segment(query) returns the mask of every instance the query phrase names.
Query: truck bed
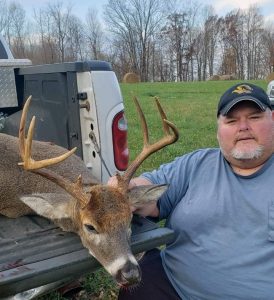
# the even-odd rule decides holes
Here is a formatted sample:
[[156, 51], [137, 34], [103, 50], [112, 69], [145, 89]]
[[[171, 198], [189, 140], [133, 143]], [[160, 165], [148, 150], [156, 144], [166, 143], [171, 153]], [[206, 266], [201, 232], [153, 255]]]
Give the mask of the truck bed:
[[[33, 216], [21, 217], [17, 219], [9, 219], [0, 215], [0, 299], [37, 287], [55, 282], [61, 280], [68, 281], [90, 272], [94, 271], [100, 266], [96, 259], [90, 256], [88, 252], [82, 245], [80, 239], [76, 234], [63, 231], [47, 219], [37, 216]], [[132, 248], [134, 254], [142, 252], [172, 241], [174, 232], [166, 228], [162, 228], [153, 222], [144, 218], [134, 216], [132, 223], [132, 238], [131, 242]]]

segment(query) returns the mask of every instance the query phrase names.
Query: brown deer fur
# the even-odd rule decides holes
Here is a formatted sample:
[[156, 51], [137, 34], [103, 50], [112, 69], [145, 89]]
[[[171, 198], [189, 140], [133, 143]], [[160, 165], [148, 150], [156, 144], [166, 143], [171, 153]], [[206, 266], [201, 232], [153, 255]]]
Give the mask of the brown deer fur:
[[[2, 175], [0, 179], [0, 214], [13, 218], [32, 213], [34, 212], [20, 200], [20, 196], [36, 193], [57, 193], [66, 194], [70, 197], [62, 188], [43, 177], [24, 170], [22, 167], [18, 166], [18, 162], [21, 161], [19, 150], [18, 138], [8, 135], [0, 133], [0, 170]], [[82, 160], [77, 155], [73, 155], [66, 160], [56, 165], [50, 166], [47, 168], [55, 171], [59, 174], [71, 181], [75, 181], [78, 175], [81, 174], [85, 185], [96, 183], [96, 181], [87, 168]], [[67, 150], [63, 148], [46, 142], [33, 141], [33, 148], [34, 158], [38, 160], [48, 158], [50, 152], [50, 156], [58, 156]]]

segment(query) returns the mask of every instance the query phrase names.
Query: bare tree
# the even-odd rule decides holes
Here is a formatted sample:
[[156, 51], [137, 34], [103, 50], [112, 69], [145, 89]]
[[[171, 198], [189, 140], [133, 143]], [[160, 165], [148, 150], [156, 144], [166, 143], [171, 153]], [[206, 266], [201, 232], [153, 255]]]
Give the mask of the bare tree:
[[[222, 30], [223, 54], [222, 72], [235, 72], [238, 78], [245, 79], [257, 79], [262, 76], [262, 69], [261, 65], [263, 61], [262, 53], [261, 49], [263, 33], [263, 19], [257, 6], [251, 6], [246, 11], [242, 10], [234, 11], [226, 15], [222, 22]], [[230, 63], [230, 66], [227, 64]]]
[[210, 15], [207, 19], [205, 23], [205, 43], [208, 50], [207, 52], [208, 68], [209, 76], [213, 76], [214, 72], [214, 65], [218, 39], [220, 27], [220, 23], [221, 21], [218, 17], [217, 15]]
[[65, 5], [61, 2], [47, 2], [44, 8], [34, 12], [34, 17], [37, 27], [30, 24], [26, 17], [24, 8], [18, 2], [9, 0], [0, 0], [0, 29], [16, 58], [29, 58], [35, 63], [50, 63], [90, 59], [102, 59], [110, 61], [120, 80], [125, 73], [132, 71], [139, 74], [142, 81], [205, 80], [214, 74], [219, 67], [219, 74], [235, 74], [240, 79], [256, 79], [265, 77], [269, 72], [274, 71], [274, 27], [264, 25], [262, 15], [258, 6], [251, 6], [246, 10], [235, 10], [230, 12], [223, 18], [218, 17], [210, 6], [203, 6], [194, 0], [190, 0], [186, 3], [178, 0], [109, 0], [104, 12], [108, 33], [99, 18], [97, 11], [89, 8], [85, 21], [73, 15], [71, 5]]
[[26, 15], [25, 11], [22, 6], [22, 5], [16, 2], [11, 2], [8, 7], [8, 20], [6, 27], [6, 35], [8, 42], [15, 57], [20, 58], [24, 58], [25, 56], [25, 40], [27, 35], [26, 28], [26, 20], [25, 15]]
[[72, 8], [70, 5], [64, 6], [62, 2], [56, 2], [52, 3], [48, 2], [46, 8], [41, 9], [37, 12], [34, 13], [35, 19], [38, 25], [43, 53], [45, 61], [50, 63], [55, 62], [62, 62], [70, 60], [83, 59], [83, 51], [80, 45], [83, 43], [83, 25], [79, 18], [78, 18], [71, 13]]
[[98, 19], [98, 11], [94, 9], [90, 8], [89, 7], [86, 17], [86, 38], [88, 42], [90, 50], [91, 50], [91, 57], [96, 60], [101, 58], [102, 50], [103, 36], [103, 32], [101, 24]]
[[247, 79], [257, 79], [258, 77], [257, 69], [257, 65], [259, 61], [260, 51], [260, 41], [263, 30], [263, 18], [259, 11], [258, 6], [250, 6], [245, 15], [246, 17], [246, 32], [247, 50], [246, 48], [247, 54]]
[[203, 40], [204, 35], [202, 30], [198, 31], [197, 29], [196, 34], [196, 36], [194, 37], [192, 45], [193, 53], [193, 59], [194, 59], [196, 63], [197, 73], [197, 78], [199, 81], [203, 80], [202, 71], [203, 69], [204, 71], [204, 59], [206, 56], [204, 52], [205, 52], [204, 38]]
[[40, 41], [39, 45], [41, 49], [41, 56], [42, 60], [41, 63], [53, 63], [58, 61], [57, 56], [58, 58], [57, 49], [57, 48], [54, 37], [52, 35], [51, 20], [50, 16], [46, 10], [45, 9], [41, 9], [38, 11], [34, 10], [34, 20], [35, 18], [37, 24], [40, 37]]
[[202, 6], [197, 2], [193, 1], [189, 1], [187, 5], [183, 6], [181, 9], [175, 8], [175, 12], [169, 15], [167, 22], [162, 32], [168, 36], [168, 41], [171, 45], [170, 50], [174, 55], [174, 61], [176, 65], [177, 80], [194, 80], [196, 74], [196, 79], [198, 76], [198, 80], [205, 80], [209, 74], [212, 75], [214, 71], [216, 48], [217, 50], [218, 34], [219, 29], [218, 24], [219, 20], [218, 16], [213, 14], [213, 8], [209, 6]]
[[262, 50], [264, 54], [263, 56], [264, 64], [265, 69], [268, 70], [268, 73], [274, 72], [274, 24], [268, 24], [264, 30], [264, 32], [262, 36]]
[[238, 11], [233, 11], [226, 15], [224, 19], [221, 19], [220, 28], [221, 26], [221, 33], [222, 45], [223, 49], [222, 56], [223, 57], [220, 72], [222, 74], [236, 74], [237, 78], [241, 79], [245, 79], [245, 69], [246, 61], [244, 53], [245, 51], [245, 37], [244, 33], [245, 23], [244, 16], [241, 10], [236, 10]]
[[66, 60], [71, 61], [79, 60], [83, 60], [84, 58], [84, 46], [82, 45], [85, 45], [84, 29], [83, 25], [81, 21], [78, 17], [71, 15], [70, 20], [68, 28], [68, 34], [66, 52]]
[[0, 3], [0, 32], [4, 32], [7, 26], [8, 18], [8, 13], [7, 4], [5, 0], [1, 0]]
[[184, 68], [187, 64], [186, 59], [186, 54], [189, 48], [189, 46], [187, 42], [188, 40], [187, 36], [189, 32], [189, 22], [187, 13], [183, 12], [184, 13], [174, 13], [168, 16], [166, 25], [162, 29], [162, 34], [167, 36], [167, 39], [170, 44], [170, 49], [174, 56], [174, 60], [176, 65], [176, 81], [182, 81], [186, 79], [186, 69]]
[[122, 41], [124, 50], [130, 59], [131, 71], [138, 73], [140, 76], [142, 81], [148, 81], [149, 57], [154, 35], [157, 33], [161, 25], [163, 18], [163, 6], [166, 1], [154, 0], [109, 0], [105, 10], [105, 20], [108, 25], [109, 31], [113, 34], [115, 39]]
[[200, 17], [203, 11], [203, 8], [201, 11], [201, 6], [200, 2], [192, 1], [188, 4], [187, 8], [189, 24], [188, 43], [189, 44], [188, 48], [189, 50], [187, 56], [188, 56], [189, 64], [189, 71], [188, 80], [194, 81], [194, 70], [195, 66], [194, 55], [194, 39], [196, 38], [199, 31], [198, 27], [199, 27], [198, 23], [199, 24], [201, 17]]
[[72, 7], [68, 6], [64, 8], [62, 2], [57, 2], [52, 4], [48, 2], [48, 7], [47, 11], [51, 19], [52, 23], [51, 22], [52, 28], [52, 34], [55, 38], [58, 49], [60, 62], [64, 62], [65, 60], [65, 52], [67, 44], [68, 38], [69, 25], [71, 20], [71, 8]]

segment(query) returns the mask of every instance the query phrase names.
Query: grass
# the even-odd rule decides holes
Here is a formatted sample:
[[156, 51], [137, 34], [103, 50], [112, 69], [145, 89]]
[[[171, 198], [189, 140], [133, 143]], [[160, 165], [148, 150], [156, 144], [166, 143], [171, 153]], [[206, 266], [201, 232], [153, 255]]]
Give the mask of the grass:
[[[214, 147], [218, 146], [216, 139], [216, 109], [219, 98], [225, 90], [238, 81], [209, 81], [207, 82], [154, 83], [121, 84], [122, 95], [124, 99], [125, 111], [128, 122], [128, 143], [130, 151], [130, 160], [133, 160], [136, 155], [141, 151], [143, 144], [143, 139], [141, 131], [140, 122], [134, 105], [132, 99], [133, 95], [137, 97], [142, 107], [147, 120], [151, 142], [155, 141], [162, 136], [162, 132], [161, 123], [154, 100], [155, 96], [159, 97], [162, 105], [167, 115], [168, 119], [176, 125], [180, 133], [180, 137], [178, 142], [159, 151], [148, 158], [141, 166], [136, 174], [156, 168], [161, 164], [172, 160], [176, 157], [199, 148]], [[76, 299], [101, 299], [105, 300], [114, 299], [117, 292], [117, 287], [108, 274], [102, 269], [86, 277], [83, 284], [87, 295]], [[249, 81], [266, 89], [267, 83], [264, 81]], [[42, 299], [61, 300], [61, 298], [55, 293]]]

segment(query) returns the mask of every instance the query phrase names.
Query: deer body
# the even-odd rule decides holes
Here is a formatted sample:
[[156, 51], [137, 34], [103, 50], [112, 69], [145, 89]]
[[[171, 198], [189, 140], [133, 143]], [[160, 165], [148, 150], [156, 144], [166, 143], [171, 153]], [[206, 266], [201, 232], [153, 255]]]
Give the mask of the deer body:
[[[4, 215], [11, 218], [16, 218], [23, 215], [34, 214], [38, 214], [52, 220], [56, 225], [61, 227], [63, 230], [77, 233], [80, 237], [84, 246], [88, 249], [91, 255], [97, 258], [104, 267], [116, 278], [118, 282], [123, 283], [119, 278], [122, 269], [124, 265], [133, 273], [132, 281], [138, 281], [140, 276], [138, 265], [130, 250], [129, 241], [131, 214], [128, 201], [122, 197], [120, 192], [111, 187], [99, 185], [94, 185], [96, 182], [82, 160], [75, 155], [70, 156], [67, 160], [59, 164], [48, 167], [68, 180], [74, 181], [80, 173], [85, 187], [92, 185], [90, 193], [94, 196], [94, 200], [86, 209], [81, 209], [78, 201], [56, 184], [37, 174], [25, 170], [18, 165], [20, 158], [18, 138], [4, 134], [0, 134], [0, 164], [1, 168], [0, 172], [1, 176], [0, 185], [0, 214]], [[33, 151], [35, 158], [40, 160], [48, 157], [47, 152], [54, 156], [58, 156], [67, 150], [61, 147], [43, 142], [34, 141], [33, 146]], [[86, 228], [83, 224], [90, 224], [100, 232], [101, 237]]]
[[[29, 195], [35, 193], [56, 193], [65, 195], [69, 198], [72, 198], [64, 190], [57, 185], [43, 177], [25, 170], [17, 164], [20, 160], [19, 145], [18, 138], [8, 135], [0, 133], [0, 214], [4, 215], [11, 218], [15, 218], [24, 215], [33, 213], [29, 206], [25, 205], [19, 198], [23, 195]], [[96, 183], [96, 181], [86, 167], [83, 161], [77, 155], [73, 155], [61, 164], [50, 166], [48, 168], [55, 171], [62, 176], [72, 181], [74, 181], [80, 173], [82, 175], [84, 185], [88, 185]], [[58, 156], [67, 150], [63, 148], [46, 142], [33, 141], [33, 151], [35, 154], [35, 158], [40, 159], [38, 160], [48, 158], [50, 152], [52, 156]]]
[[[76, 149], [69, 151], [61, 147], [44, 142], [32, 141], [35, 119], [33, 118], [30, 124], [27, 139], [25, 139], [25, 127], [26, 115], [30, 101], [30, 97], [26, 102], [22, 114], [19, 133], [19, 138], [0, 133], [0, 214], [13, 218], [29, 214], [38, 214], [51, 220], [64, 230], [77, 233], [81, 239], [82, 243], [88, 250], [91, 255], [95, 257], [116, 280], [121, 285], [128, 286], [139, 282], [141, 277], [139, 266], [130, 249], [130, 226], [132, 215], [130, 207], [131, 203], [140, 203], [148, 201], [155, 201], [166, 190], [166, 186], [161, 185], [137, 187], [128, 191], [128, 186], [130, 179], [140, 164], [148, 155], [177, 140], [178, 136], [177, 130], [172, 123], [165, 120], [163, 125], [167, 136], [153, 145], [148, 145], [148, 137], [144, 136], [145, 144], [144, 149], [128, 169], [123, 176], [117, 175], [118, 183], [117, 187], [99, 184], [94, 179], [82, 160], [73, 154]], [[136, 105], [140, 114], [143, 128], [147, 135], [146, 123], [137, 101]], [[173, 136], [168, 132], [168, 126], [173, 130]], [[159, 107], [160, 114], [164, 114]]]

